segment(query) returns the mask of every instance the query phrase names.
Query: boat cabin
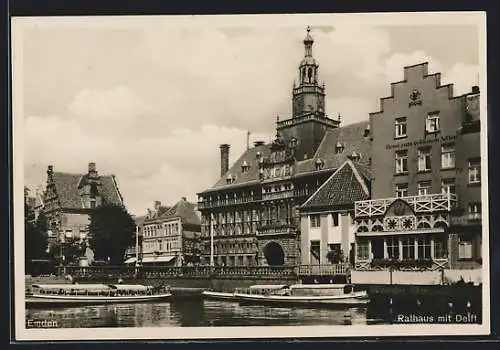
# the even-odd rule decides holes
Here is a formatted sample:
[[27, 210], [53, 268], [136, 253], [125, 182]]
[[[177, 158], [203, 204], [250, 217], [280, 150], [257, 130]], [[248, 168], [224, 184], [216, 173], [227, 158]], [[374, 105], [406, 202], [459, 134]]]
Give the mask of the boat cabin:
[[300, 296], [312, 296], [329, 295], [327, 296], [350, 294], [354, 292], [354, 285], [350, 284], [297, 284], [290, 286], [290, 290], [293, 295]]
[[51, 295], [84, 296], [122, 296], [145, 295], [152, 295], [155, 289], [151, 286], [135, 285], [122, 285], [90, 284], [81, 284], [83, 285], [73, 284], [58, 285], [50, 284], [45, 285], [39, 284], [34, 284], [32, 287], [32, 294]]
[[235, 292], [241, 294], [264, 295], [287, 295], [289, 292], [289, 285], [253, 285], [248, 288], [239, 288], [235, 289]]

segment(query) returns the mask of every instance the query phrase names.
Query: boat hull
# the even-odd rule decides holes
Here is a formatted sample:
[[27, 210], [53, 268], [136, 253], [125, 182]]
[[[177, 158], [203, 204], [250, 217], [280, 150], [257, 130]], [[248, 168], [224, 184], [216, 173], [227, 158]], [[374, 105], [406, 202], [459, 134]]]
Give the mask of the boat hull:
[[241, 294], [237, 293], [233, 294], [235, 298], [242, 303], [253, 304], [263, 304], [284, 305], [309, 306], [332, 307], [342, 307], [359, 306], [368, 304], [370, 301], [366, 292], [354, 292], [356, 293], [334, 296], [289, 296]]
[[171, 293], [162, 293], [164, 294], [150, 295], [124, 296], [116, 296], [112, 297], [102, 296], [74, 296], [60, 295], [62, 296], [54, 295], [27, 295], [25, 301], [27, 307], [37, 306], [70, 305], [88, 305], [105, 304], [128, 303], [136, 303], [158, 301], [169, 299], [171, 297]]
[[237, 300], [234, 294], [235, 293], [223, 292], [207, 291], [203, 291], [202, 294], [205, 298], [209, 299], [224, 300], [236, 301]]

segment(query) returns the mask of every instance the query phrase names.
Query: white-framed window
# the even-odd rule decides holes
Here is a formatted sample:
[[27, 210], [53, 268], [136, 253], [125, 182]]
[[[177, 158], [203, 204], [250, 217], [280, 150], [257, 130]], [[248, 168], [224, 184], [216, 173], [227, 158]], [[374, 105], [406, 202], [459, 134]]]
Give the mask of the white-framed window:
[[450, 178], [448, 179], [443, 179], [441, 183], [441, 190], [442, 194], [455, 194], [456, 192], [455, 178]]
[[441, 168], [443, 169], [447, 169], [454, 168], [455, 166], [455, 145], [453, 144], [449, 144], [445, 145], [442, 145], [441, 150]]
[[475, 158], [473, 159], [469, 159], [468, 164], [468, 174], [469, 184], [476, 184], [481, 182], [481, 169], [480, 158]]
[[391, 259], [399, 259], [399, 239], [396, 237], [390, 237], [386, 238], [386, 239], [388, 258]]
[[400, 174], [408, 172], [408, 154], [407, 150], [402, 150], [400, 151], [396, 151], [395, 157], [396, 167], [396, 174]]
[[418, 195], [427, 195], [431, 193], [432, 187], [432, 182], [430, 181], [420, 181], [422, 182], [418, 182]]
[[360, 260], [368, 260], [370, 257], [369, 247], [369, 243], [367, 239], [358, 239], [356, 246], [357, 259]]
[[406, 183], [402, 183], [400, 184], [396, 184], [395, 189], [395, 196], [398, 197], [404, 197], [408, 196], [408, 184]]
[[73, 236], [73, 230], [71, 229], [66, 229], [65, 232], [65, 237], [68, 238], [72, 238]]
[[470, 239], [466, 239], [460, 238], [460, 240], [458, 246], [458, 258], [461, 259], [472, 259], [472, 255], [473, 245], [472, 241]]
[[418, 149], [418, 171], [430, 171], [431, 169], [431, 149], [427, 147], [426, 148], [422, 148]]
[[339, 213], [337, 212], [335, 212], [331, 214], [332, 218], [333, 226], [335, 227], [339, 226]]
[[426, 123], [426, 132], [429, 133], [435, 133], [440, 131], [440, 121], [439, 114], [437, 113], [432, 113], [427, 116]]
[[407, 118], [405, 117], [399, 117], [401, 118], [396, 118], [395, 121], [394, 125], [395, 127], [395, 138], [402, 138], [407, 136]]
[[316, 228], [320, 227], [320, 215], [316, 215], [318, 214], [314, 215], [311, 215], [310, 218], [310, 224], [312, 228]]
[[476, 220], [481, 218], [481, 203], [479, 202], [475, 202], [473, 203], [469, 203], [468, 206], [468, 218], [472, 220]]
[[404, 236], [401, 238], [402, 242], [402, 254], [403, 254], [402, 258], [408, 260], [415, 259], [415, 238], [412, 236]]
[[417, 249], [418, 259], [428, 259], [432, 258], [431, 253], [431, 240], [429, 236], [427, 235], [420, 235], [417, 240]]
[[434, 239], [434, 258], [437, 259], [444, 259], [448, 257], [448, 241], [446, 236], [436, 236], [432, 239]]

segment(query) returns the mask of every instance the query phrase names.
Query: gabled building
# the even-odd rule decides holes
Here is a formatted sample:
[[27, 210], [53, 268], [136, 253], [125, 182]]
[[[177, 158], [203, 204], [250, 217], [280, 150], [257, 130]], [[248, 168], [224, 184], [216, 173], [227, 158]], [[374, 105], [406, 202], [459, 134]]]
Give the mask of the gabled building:
[[[140, 264], [156, 264], [163, 265], [168, 264], [183, 265], [187, 263], [198, 263], [200, 252], [200, 236], [201, 226], [200, 219], [196, 211], [196, 205], [187, 201], [184, 196], [181, 200], [171, 207], [162, 206], [160, 201], [155, 201], [155, 209], [149, 211], [142, 224], [142, 250], [139, 259]], [[132, 256], [127, 262], [129, 263], [135, 261]]]
[[355, 226], [354, 221], [354, 202], [370, 199], [371, 173], [369, 167], [349, 159], [344, 162], [316, 192], [299, 208], [301, 221], [300, 231], [301, 243], [301, 265], [325, 265], [344, 262], [354, 263]]
[[481, 222], [481, 173], [479, 87], [473, 87], [471, 93], [454, 97], [452, 84], [441, 85], [440, 74], [428, 74], [428, 63], [404, 67], [404, 80], [391, 84], [392, 96], [381, 99], [380, 111], [370, 114], [370, 126], [372, 141], [372, 171], [373, 175], [371, 199], [355, 202], [356, 237], [356, 265], [358, 269], [369, 268], [395, 261], [411, 264], [423, 260], [430, 269], [476, 267], [481, 266], [482, 227]]
[[300, 220], [297, 210], [343, 163], [351, 155], [359, 163], [370, 164], [370, 133], [368, 121], [342, 127], [340, 118], [332, 119], [325, 114], [325, 86], [319, 80], [319, 66], [312, 54], [313, 39], [308, 30], [304, 43], [304, 57], [299, 64], [297, 78], [292, 91], [292, 117], [276, 122], [276, 137], [272, 143], [257, 142], [250, 148], [230, 167], [229, 162], [230, 145], [221, 144], [221, 178], [212, 188], [199, 193], [199, 209], [202, 215], [203, 262], [207, 264], [236, 266], [259, 265], [295, 265], [300, 262]]
[[43, 211], [47, 219], [49, 239], [63, 242], [67, 239], [76, 239], [83, 240], [87, 237], [90, 213], [97, 208], [107, 203], [124, 206], [123, 198], [120, 192], [114, 175], [100, 175], [97, 170], [95, 163], [88, 163], [88, 172], [78, 174], [72, 173], [58, 172], [54, 171], [53, 165], [49, 165], [47, 171], [47, 184], [43, 196]]

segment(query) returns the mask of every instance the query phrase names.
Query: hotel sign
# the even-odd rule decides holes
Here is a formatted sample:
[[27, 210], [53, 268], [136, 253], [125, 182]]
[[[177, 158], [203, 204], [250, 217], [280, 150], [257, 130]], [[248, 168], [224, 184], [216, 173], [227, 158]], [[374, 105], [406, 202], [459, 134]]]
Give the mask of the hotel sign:
[[434, 143], [452, 141], [456, 139], [456, 135], [446, 135], [448, 136], [443, 136], [439, 138], [427, 139], [423, 139], [415, 141], [401, 143], [395, 144], [387, 144], [386, 146], [386, 150], [415, 147], [428, 145]]

